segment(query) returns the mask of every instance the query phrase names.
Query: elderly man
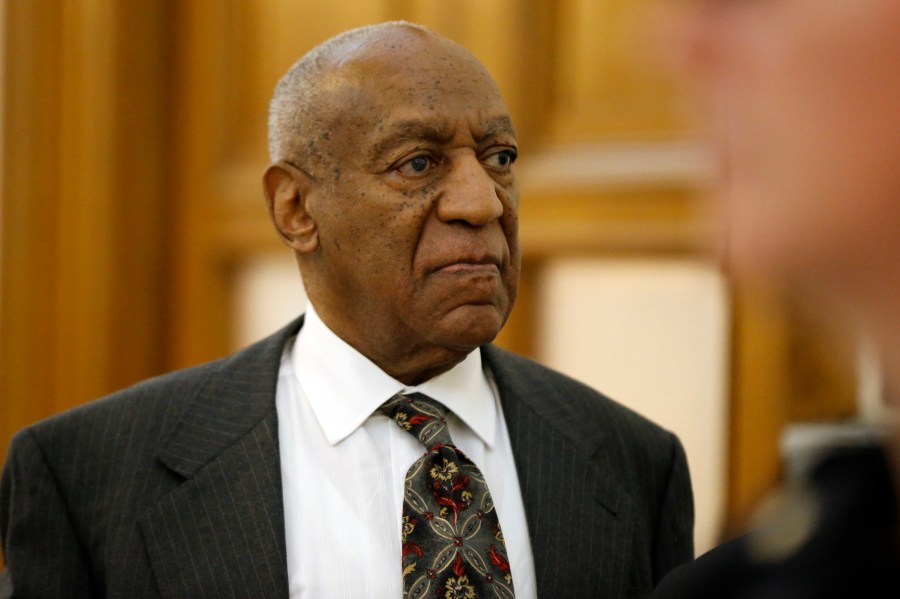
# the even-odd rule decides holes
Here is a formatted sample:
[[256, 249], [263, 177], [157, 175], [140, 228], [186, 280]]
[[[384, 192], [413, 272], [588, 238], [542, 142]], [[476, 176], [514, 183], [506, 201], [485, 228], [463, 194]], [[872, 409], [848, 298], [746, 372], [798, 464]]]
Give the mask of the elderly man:
[[314, 49], [289, 70], [276, 89], [269, 116], [272, 163], [264, 175], [264, 191], [274, 225], [296, 256], [311, 303], [304, 316], [266, 340], [221, 361], [158, 378], [34, 426], [16, 436], [3, 480], [0, 514], [9, 581], [20, 596], [223, 597], [622, 597], [648, 590], [671, 568], [692, 558], [692, 502], [685, 456], [676, 437], [580, 383], [490, 345], [513, 307], [519, 276], [515, 132], [499, 91], [484, 67], [461, 46], [418, 25], [394, 22], [348, 31]]

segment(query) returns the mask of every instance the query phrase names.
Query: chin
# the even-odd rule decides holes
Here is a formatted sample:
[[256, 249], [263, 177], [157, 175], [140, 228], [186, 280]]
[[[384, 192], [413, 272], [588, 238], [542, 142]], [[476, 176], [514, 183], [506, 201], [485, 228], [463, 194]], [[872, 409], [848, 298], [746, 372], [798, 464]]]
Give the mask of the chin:
[[433, 340], [444, 347], [450, 347], [460, 350], [470, 351], [493, 340], [498, 334], [506, 320], [506, 314], [502, 313], [493, 305], [461, 306], [444, 317], [432, 330]]

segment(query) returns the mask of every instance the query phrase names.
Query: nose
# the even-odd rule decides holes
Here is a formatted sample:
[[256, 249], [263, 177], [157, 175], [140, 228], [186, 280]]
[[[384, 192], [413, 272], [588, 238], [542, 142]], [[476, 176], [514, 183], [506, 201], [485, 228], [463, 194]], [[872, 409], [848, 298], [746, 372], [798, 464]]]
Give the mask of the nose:
[[437, 205], [437, 215], [443, 222], [462, 221], [474, 226], [482, 226], [500, 218], [504, 210], [497, 184], [474, 154], [456, 159], [445, 181], [445, 185]]

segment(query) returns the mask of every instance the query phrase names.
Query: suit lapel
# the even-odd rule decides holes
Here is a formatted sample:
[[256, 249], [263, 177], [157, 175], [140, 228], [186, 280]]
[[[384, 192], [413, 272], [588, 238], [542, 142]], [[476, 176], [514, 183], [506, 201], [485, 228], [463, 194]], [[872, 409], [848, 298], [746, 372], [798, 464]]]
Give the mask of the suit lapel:
[[167, 597], [284, 597], [288, 595], [284, 522], [275, 391], [282, 350], [288, 338], [299, 330], [302, 318], [275, 335], [231, 357], [206, 367], [209, 376], [187, 409], [158, 454], [160, 463], [184, 481], [142, 516], [140, 524], [161, 593]]
[[485, 346], [482, 353], [496, 380], [517, 468], [531, 540], [539, 597], [573, 596], [621, 596], [625, 591], [628, 572], [627, 556], [631, 553], [633, 513], [626, 494], [612, 477], [601, 469], [597, 455], [605, 450], [603, 435], [597, 424], [580, 412], [572, 400], [548, 383], [547, 377], [535, 376], [535, 364], [491, 346]]
[[[141, 517], [140, 524], [160, 591], [164, 597], [288, 597], [284, 520], [276, 412], [274, 398], [283, 344], [302, 326], [302, 317], [275, 335], [230, 358], [206, 367], [208, 378], [191, 403], [158, 454], [161, 465], [184, 481]], [[603, 440], [597, 426], [574, 408], [571, 400], [534, 373], [533, 364], [489, 345], [482, 352], [496, 380], [516, 462], [536, 568], [538, 596], [563, 596], [579, 588], [588, 596], [616, 596], [624, 592], [631, 544], [632, 515], [629, 501], [616, 482], [602, 472], [595, 455], [603, 451]]]

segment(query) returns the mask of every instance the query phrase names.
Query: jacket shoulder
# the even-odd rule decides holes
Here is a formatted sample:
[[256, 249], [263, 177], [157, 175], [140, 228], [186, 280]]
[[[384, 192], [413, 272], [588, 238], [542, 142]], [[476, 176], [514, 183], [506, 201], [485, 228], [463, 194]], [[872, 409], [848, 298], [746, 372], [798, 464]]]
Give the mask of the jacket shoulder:
[[282, 351], [286, 342], [300, 329], [302, 317], [271, 336], [226, 357], [152, 377], [94, 400], [43, 419], [21, 430], [15, 435], [32, 434], [41, 442], [50, 442], [79, 430], [96, 431], [113, 428], [131, 430], [137, 427], [162, 431], [169, 430], [189, 408], [192, 400], [208, 385], [228, 381], [232, 386], [241, 384], [242, 379], [255, 384], [259, 377], [271, 373], [271, 385], [273, 393]]

